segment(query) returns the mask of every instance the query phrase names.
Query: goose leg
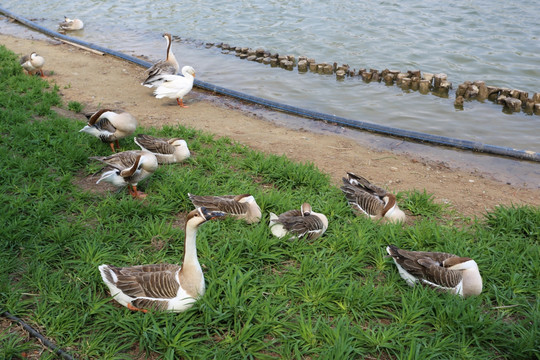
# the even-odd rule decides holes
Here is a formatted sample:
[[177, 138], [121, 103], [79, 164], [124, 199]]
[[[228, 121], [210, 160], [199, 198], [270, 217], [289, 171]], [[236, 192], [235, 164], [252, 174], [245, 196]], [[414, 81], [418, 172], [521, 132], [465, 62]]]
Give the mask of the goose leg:
[[137, 190], [136, 186], [133, 186], [133, 192], [131, 194], [133, 197], [143, 199], [147, 197], [147, 194], [146, 194], [142, 192]]
[[109, 143], [109, 144], [113, 153], [117, 151], [115, 151], [114, 143], [113, 142]]
[[131, 303], [128, 303], [127, 305], [128, 309], [132, 310], [133, 311], [140, 311], [147, 314], [148, 310], [135, 307], [136, 306], [131, 305]]
[[177, 104], [182, 107], [185, 108], [189, 107], [187, 105], [186, 107], [183, 103], [183, 99], [178, 99], [177, 97]]
[[116, 147], [119, 149], [120, 148], [119, 143], [119, 141], [117, 140], [115, 140]]

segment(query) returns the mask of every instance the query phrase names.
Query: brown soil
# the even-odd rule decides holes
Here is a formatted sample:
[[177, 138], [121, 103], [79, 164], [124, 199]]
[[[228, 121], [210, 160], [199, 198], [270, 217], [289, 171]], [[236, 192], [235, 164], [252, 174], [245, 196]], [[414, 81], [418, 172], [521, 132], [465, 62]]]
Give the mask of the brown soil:
[[[12, 36], [0, 35], [1, 43], [19, 55], [36, 51], [46, 59], [45, 70], [49, 82], [57, 84], [66, 104], [70, 101], [76, 101], [85, 105], [85, 112], [104, 107], [129, 111], [138, 119], [140, 125], [156, 127], [179, 124], [227, 137], [266, 153], [284, 154], [295, 161], [312, 162], [322, 171], [330, 174], [337, 185], [347, 170], [360, 174], [381, 186], [385, 186], [394, 192], [415, 189], [433, 194], [437, 201], [447, 203], [464, 216], [480, 216], [497, 205], [521, 204], [540, 206], [540, 181], [537, 170], [532, 171], [536, 178], [529, 179], [529, 187], [517, 186], [494, 180], [472, 169], [466, 170], [449, 166], [445, 160], [431, 157], [428, 161], [421, 155], [411, 155], [369, 147], [354, 139], [337, 133], [321, 133], [279, 125], [270, 120], [274, 115], [266, 117], [233, 100], [195, 89], [183, 99], [188, 108], [180, 108], [173, 99], [154, 99], [151, 90], [140, 85], [145, 70], [138, 66], [111, 56], [102, 56], [53, 40], [48, 41], [16, 38]], [[393, 143], [402, 143], [398, 139]]]

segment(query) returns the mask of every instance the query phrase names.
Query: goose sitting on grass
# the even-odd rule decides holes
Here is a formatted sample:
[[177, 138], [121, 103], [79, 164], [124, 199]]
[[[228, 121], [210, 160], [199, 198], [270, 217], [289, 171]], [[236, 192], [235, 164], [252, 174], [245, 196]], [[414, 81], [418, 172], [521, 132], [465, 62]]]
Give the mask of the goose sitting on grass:
[[147, 195], [137, 190], [137, 183], [147, 178], [154, 173], [158, 166], [157, 158], [152, 153], [141, 151], [126, 151], [103, 157], [90, 157], [90, 159], [99, 161], [106, 165], [101, 171], [103, 172], [100, 179], [95, 183], [99, 184], [102, 181], [110, 183], [117, 187], [128, 186], [129, 193], [135, 198], [145, 198]]
[[327, 218], [324, 214], [313, 212], [310, 203], [303, 203], [300, 210], [290, 210], [278, 216], [274, 213], [270, 213], [270, 221], [269, 225], [273, 235], [280, 238], [287, 236], [302, 238], [309, 240], [313, 240], [321, 236], [326, 230], [328, 226], [328, 222]]
[[33, 52], [29, 55], [25, 55], [20, 58], [20, 64], [23, 69], [30, 75], [34, 75], [38, 72], [40, 73], [41, 77], [45, 77], [42, 68], [45, 62], [44, 58], [36, 53], [37, 52]]
[[199, 196], [191, 194], [187, 194], [195, 207], [205, 207], [211, 210], [220, 211], [239, 219], [243, 219], [249, 224], [260, 222], [261, 216], [261, 210], [253, 196], [249, 194], [235, 195], [211, 196]]
[[153, 153], [158, 158], [158, 163], [163, 164], [175, 163], [180, 162], [190, 157], [190, 152], [187, 144], [185, 140], [179, 138], [163, 139], [144, 134], [139, 134], [134, 138], [134, 142], [143, 150]]
[[127, 267], [117, 267], [110, 265], [100, 265], [99, 269], [103, 280], [109, 289], [111, 294], [117, 302], [131, 310], [146, 312], [150, 309], [157, 310], [179, 312], [189, 309], [199, 297], [203, 295], [205, 291], [204, 275], [197, 256], [196, 239], [197, 227], [210, 220], [224, 215], [219, 212], [212, 212], [202, 206], [190, 212], [187, 217], [185, 228], [184, 256], [182, 266], [171, 264], [142, 265]]
[[114, 142], [119, 149], [118, 139], [127, 137], [135, 132], [137, 125], [137, 121], [131, 114], [124, 112], [119, 113], [106, 109], [102, 109], [89, 116], [88, 124], [79, 131], [90, 134], [98, 138], [105, 143], [109, 143], [112, 151], [115, 153]]
[[385, 221], [394, 222], [405, 221], [405, 213], [398, 207], [395, 196], [385, 190], [370, 183], [367, 179], [348, 172], [347, 177], [342, 179], [344, 184], [341, 188], [354, 212], [360, 216], [366, 216], [372, 219], [382, 219]]
[[190, 66], [184, 66], [182, 69], [183, 76], [175, 75], [160, 75], [160, 77], [163, 81], [154, 91], [155, 97], [159, 99], [165, 97], [177, 100], [177, 104], [182, 107], [187, 108], [183, 103], [183, 97], [192, 90], [195, 74], [195, 70]]
[[64, 16], [64, 21], [60, 23], [59, 24], [59, 28], [65, 31], [72, 31], [79, 30], [83, 29], [84, 25], [83, 21], [77, 18], [73, 19], [67, 18], [69, 17]]
[[393, 245], [389, 245], [386, 249], [388, 253], [393, 259], [398, 269], [400, 275], [411, 287], [418, 283], [465, 297], [472, 295], [479, 295], [482, 290], [482, 279], [477, 265], [475, 261], [466, 257], [459, 257], [450, 253], [432, 252], [410, 251], [400, 249]]
[[161, 75], [176, 75], [179, 70], [179, 64], [173, 53], [171, 49], [172, 41], [171, 34], [167, 33], [163, 34], [163, 36], [167, 42], [166, 55], [166, 59], [158, 62], [154, 64], [149, 68], [146, 71], [148, 74], [147, 78], [140, 84], [150, 88], [155, 87], [161, 85], [164, 81]]

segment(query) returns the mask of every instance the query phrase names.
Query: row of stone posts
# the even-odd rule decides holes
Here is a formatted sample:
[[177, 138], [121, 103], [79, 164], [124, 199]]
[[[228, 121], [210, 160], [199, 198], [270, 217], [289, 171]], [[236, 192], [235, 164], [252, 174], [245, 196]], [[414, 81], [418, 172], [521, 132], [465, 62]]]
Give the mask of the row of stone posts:
[[[240, 58], [258, 62], [275, 67], [279, 67], [292, 71], [296, 65], [300, 73], [309, 71], [320, 74], [330, 75], [335, 74], [337, 80], [342, 80], [346, 77], [359, 77], [366, 82], [384, 82], [387, 86], [394, 85], [399, 86], [405, 91], [418, 91], [423, 94], [430, 92], [436, 95], [446, 97], [452, 87], [452, 83], [448, 81], [446, 74], [442, 73], [437, 74], [423, 73], [419, 70], [410, 70], [406, 72], [386, 69], [379, 71], [375, 69], [351, 69], [348, 64], [339, 65], [335, 63], [318, 63], [312, 58], [301, 56], [297, 58], [293, 55], [280, 55], [276, 53], [271, 53], [261, 48], [253, 49], [246, 47], [234, 47], [224, 43], [220, 43], [215, 46], [222, 49], [222, 53], [232, 53]], [[518, 90], [488, 86], [482, 81], [468, 82], [459, 85], [456, 91], [456, 98], [454, 104], [457, 108], [463, 107], [465, 101], [476, 99], [481, 101], [488, 99], [505, 106], [508, 111], [513, 112], [521, 111], [522, 107], [525, 112], [530, 114], [534, 113], [540, 115], [540, 93], [535, 93], [532, 98], [528, 98], [528, 93]], [[206, 43], [208, 48], [215, 45], [211, 43]]]

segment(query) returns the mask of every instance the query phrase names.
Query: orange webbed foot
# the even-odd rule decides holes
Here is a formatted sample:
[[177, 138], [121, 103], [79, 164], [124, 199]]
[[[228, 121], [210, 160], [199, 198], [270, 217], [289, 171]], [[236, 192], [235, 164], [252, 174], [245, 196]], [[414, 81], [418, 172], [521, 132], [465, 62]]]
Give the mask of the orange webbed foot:
[[148, 310], [135, 307], [136, 306], [131, 305], [131, 303], [128, 303], [127, 305], [128, 309], [132, 310], [133, 311], [140, 311], [147, 314]]

